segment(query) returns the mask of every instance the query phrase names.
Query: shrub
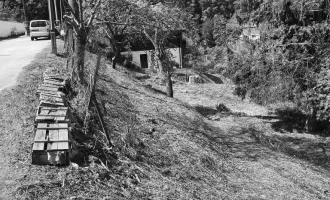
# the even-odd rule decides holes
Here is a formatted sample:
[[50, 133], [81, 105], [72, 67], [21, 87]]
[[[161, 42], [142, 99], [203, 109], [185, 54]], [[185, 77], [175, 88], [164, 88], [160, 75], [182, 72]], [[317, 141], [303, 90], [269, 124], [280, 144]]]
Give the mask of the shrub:
[[231, 112], [229, 108], [228, 108], [222, 103], [220, 103], [216, 105], [216, 110], [219, 112]]

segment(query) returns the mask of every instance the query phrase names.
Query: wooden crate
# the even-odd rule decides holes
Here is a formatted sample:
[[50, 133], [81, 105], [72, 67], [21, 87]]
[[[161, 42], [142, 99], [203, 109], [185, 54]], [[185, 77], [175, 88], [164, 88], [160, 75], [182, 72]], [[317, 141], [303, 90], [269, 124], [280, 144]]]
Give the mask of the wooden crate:
[[38, 90], [43, 91], [57, 92], [61, 90], [60, 89], [59, 87], [53, 87], [46, 85], [40, 85], [38, 88]]
[[42, 93], [39, 95], [40, 105], [40, 106], [45, 107], [63, 107], [65, 106], [63, 98], [61, 97], [46, 95]]
[[32, 156], [32, 164], [41, 165], [68, 165], [70, 164], [69, 153], [68, 151], [33, 151]]
[[40, 102], [40, 106], [49, 107], [55, 108], [60, 107], [66, 106], [64, 105], [66, 104], [59, 102], [49, 101], [45, 100], [41, 100]]
[[51, 107], [45, 107], [39, 106], [37, 110], [35, 122], [37, 123], [50, 121], [51, 122], [68, 122], [69, 120], [67, 117], [68, 112], [68, 108], [66, 107], [55, 107], [57, 108]]
[[37, 95], [39, 95], [39, 98], [41, 94], [47, 96], [61, 97], [65, 96], [63, 92], [59, 91], [54, 91], [56, 92], [52, 91], [47, 91], [41, 90], [37, 90]]
[[69, 127], [69, 123], [38, 123], [35, 133], [34, 138], [34, 143], [32, 149], [32, 164], [49, 165], [65, 165], [69, 164], [69, 160], [71, 149], [71, 136]]
[[62, 81], [55, 79], [48, 78], [44, 78], [44, 84], [49, 85], [53, 85], [63, 87], [66, 85], [65, 81]]
[[57, 103], [61, 103], [64, 104], [64, 102], [63, 97], [54, 96], [48, 95], [44, 95], [46, 94], [41, 93], [39, 99], [39, 100], [43, 100]]

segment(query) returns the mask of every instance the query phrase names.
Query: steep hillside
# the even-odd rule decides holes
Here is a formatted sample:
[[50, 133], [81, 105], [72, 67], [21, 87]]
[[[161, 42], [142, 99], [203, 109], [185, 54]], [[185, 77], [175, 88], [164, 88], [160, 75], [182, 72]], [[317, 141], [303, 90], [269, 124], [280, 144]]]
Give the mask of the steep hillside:
[[[80, 124], [85, 116], [82, 109], [85, 105], [83, 100], [84, 94], [83, 90], [72, 93], [70, 100], [74, 130], [73, 135], [78, 152], [73, 161], [79, 165], [72, 164], [68, 167], [42, 166], [30, 165], [28, 140], [32, 141], [32, 134], [24, 134], [24, 141], [16, 155], [21, 159], [15, 163], [7, 162], [7, 170], [16, 166], [20, 173], [12, 178], [6, 176], [6, 184], [11, 184], [11, 190], [16, 187], [16, 198], [23, 199], [191, 199], [329, 199], [329, 173], [325, 169], [269, 149], [256, 141], [253, 136], [251, 122], [263, 123], [253, 117], [266, 114], [265, 108], [248, 103], [242, 103], [239, 98], [232, 95], [232, 87], [224, 84], [218, 85], [191, 85], [177, 81], [175, 85], [175, 98], [171, 99], [165, 96], [158, 90], [140, 80], [134, 78], [134, 73], [124, 70], [113, 70], [103, 63], [97, 84], [96, 95], [108, 129], [111, 133], [112, 149], [108, 146], [96, 116], [91, 113], [89, 131], [85, 135]], [[46, 68], [63, 66], [64, 59], [46, 56], [30, 65], [22, 74], [28, 71], [34, 74], [32, 84], [36, 84], [41, 76], [40, 72]], [[233, 113], [219, 113], [213, 107], [218, 103], [224, 103]], [[94, 66], [95, 56], [88, 54], [87, 65]], [[3, 138], [3, 143], [16, 140], [19, 136], [18, 132], [9, 139]], [[16, 87], [23, 89], [31, 87], [25, 83]], [[10, 159], [12, 155], [4, 150], [4, 157]], [[9, 127], [11, 121], [5, 120], [3, 126]], [[34, 93], [35, 86], [27, 91], [30, 95]], [[15, 98], [18, 105], [24, 98]], [[220, 117], [214, 121], [209, 114]], [[5, 112], [9, 111], [5, 105], [1, 107]], [[33, 109], [28, 112], [33, 116]], [[1, 174], [9, 172], [1, 171]]]

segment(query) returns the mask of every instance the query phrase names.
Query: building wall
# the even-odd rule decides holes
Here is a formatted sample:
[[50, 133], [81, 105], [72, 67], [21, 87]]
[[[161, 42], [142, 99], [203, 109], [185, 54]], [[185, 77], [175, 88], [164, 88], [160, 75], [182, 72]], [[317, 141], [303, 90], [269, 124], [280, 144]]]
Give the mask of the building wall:
[[[148, 68], [150, 69], [154, 69], [153, 67], [152, 56], [153, 50], [150, 50], [146, 51], [139, 51], [121, 52], [122, 55], [126, 55], [127, 56], [131, 55], [132, 57], [132, 63], [140, 67], [141, 67], [141, 63], [140, 56], [142, 54], [147, 54], [148, 60]], [[172, 55], [172, 60], [179, 65], [180, 68], [182, 68], [182, 60], [180, 54], [181, 54], [180, 49], [181, 48], [172, 48], [171, 47], [170, 52]]]
[[260, 32], [258, 28], [256, 27], [250, 27], [248, 28], [243, 28], [243, 32], [242, 35], [247, 37], [251, 40], [259, 40], [260, 38]]
[[18, 34], [21, 34], [25, 32], [25, 28], [23, 23], [13, 22], [4, 21], [0, 21], [0, 37], [7, 37], [11, 36], [12, 31], [15, 31], [17, 35]]

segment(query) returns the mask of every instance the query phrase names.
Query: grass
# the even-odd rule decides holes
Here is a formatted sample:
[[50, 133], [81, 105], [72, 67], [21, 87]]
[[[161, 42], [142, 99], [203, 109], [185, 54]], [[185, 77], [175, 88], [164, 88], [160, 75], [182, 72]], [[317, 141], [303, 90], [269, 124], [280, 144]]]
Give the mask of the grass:
[[[41, 80], [41, 73], [48, 67], [63, 66], [65, 59], [49, 56], [47, 50], [21, 74], [20, 81], [27, 81], [23, 85], [14, 87], [14, 92], [7, 91], [1, 94], [2, 102], [1, 107], [6, 113], [3, 126], [15, 134], [3, 134], [9, 138], [5, 140], [7, 146], [0, 146], [1, 150], [11, 148], [3, 153], [6, 169], [9, 175], [5, 177], [7, 191], [4, 195], [10, 195], [14, 190], [16, 199], [224, 199], [329, 199], [326, 191], [329, 187], [329, 171], [305, 161], [284, 154], [262, 145], [267, 131], [272, 138], [275, 134], [269, 120], [259, 117], [267, 115], [267, 109], [247, 102], [243, 102], [232, 94], [233, 87], [226, 85], [217, 85], [211, 84], [195, 85], [178, 82], [174, 85], [176, 99], [170, 98], [145, 86], [147, 82], [154, 88], [162, 88], [161, 81], [152, 78], [139, 80], [124, 69], [113, 70], [103, 60], [96, 90], [96, 95], [114, 146], [110, 148], [101, 130], [94, 109], [90, 113], [90, 122], [85, 135], [83, 123], [85, 116], [85, 91], [83, 87], [77, 87], [68, 100], [73, 114], [72, 118], [74, 143], [78, 152], [74, 160], [80, 167], [30, 166], [30, 144], [32, 140], [32, 128], [34, 109], [37, 103], [34, 93]], [[232, 114], [220, 115], [219, 121], [209, 120], [198, 112], [198, 106], [216, 111], [216, 104], [223, 104]], [[12, 126], [20, 123], [22, 114], [16, 112], [27, 108], [32, 109], [28, 112], [26, 128], [22, 131], [20, 126]], [[95, 55], [87, 54], [86, 63], [92, 73], [96, 59]], [[12, 110], [8, 103], [20, 105], [16, 111]], [[235, 115], [242, 112], [246, 115]], [[14, 132], [13, 127], [20, 129]], [[9, 172], [18, 166], [17, 170]], [[10, 153], [17, 150], [15, 155]], [[25, 131], [30, 133], [21, 134]], [[1, 192], [6, 190], [2, 187]]]
[[[31, 176], [35, 175], [39, 176], [38, 169], [34, 166], [31, 165], [31, 147], [33, 140], [33, 129], [35, 113], [38, 102], [37, 98], [35, 94], [36, 89], [41, 82], [41, 77], [44, 70], [52, 65], [63, 64], [53, 56], [49, 55], [50, 49], [47, 49], [38, 55], [36, 60], [24, 68], [22, 72], [20, 73], [15, 86], [7, 88], [1, 91], [0, 96], [0, 132], [1, 136], [0, 143], [0, 159], [1, 163], [0, 184], [0, 199], [12, 199], [12, 194], [19, 184], [20, 179], [25, 180]], [[40, 179], [42, 176], [40, 173]]]

